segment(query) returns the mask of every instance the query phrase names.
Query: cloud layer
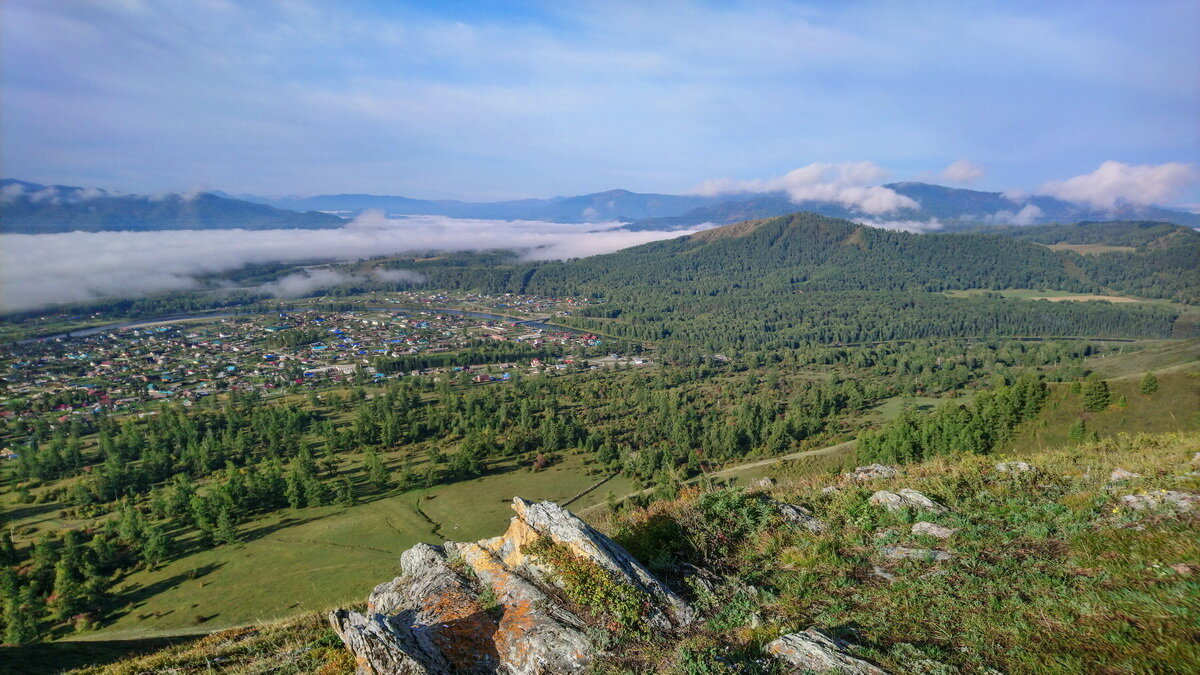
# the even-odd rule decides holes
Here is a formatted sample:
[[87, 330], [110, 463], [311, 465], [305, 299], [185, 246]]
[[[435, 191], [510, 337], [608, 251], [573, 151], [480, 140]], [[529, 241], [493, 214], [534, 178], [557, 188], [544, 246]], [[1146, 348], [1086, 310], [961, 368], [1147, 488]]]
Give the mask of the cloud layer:
[[1102, 163], [1095, 171], [1063, 181], [1053, 181], [1043, 184], [1040, 188], [1041, 192], [1061, 199], [1102, 209], [1112, 209], [1121, 204], [1143, 205], [1160, 204], [1172, 200], [1186, 189], [1200, 183], [1200, 175], [1193, 166], [1178, 162], [1171, 162], [1158, 165], [1132, 165], [1110, 160]]
[[[0, 308], [6, 311], [30, 309], [63, 302], [84, 301], [99, 297], [132, 297], [156, 292], [199, 288], [195, 276], [225, 272], [253, 263], [319, 260], [353, 260], [408, 251], [509, 249], [523, 251], [528, 259], [560, 259], [604, 253], [655, 240], [680, 236], [689, 232], [632, 232], [614, 229], [618, 224], [568, 225], [535, 221], [499, 221], [456, 219], [434, 216], [390, 219], [375, 211], [364, 215], [345, 228], [325, 230], [247, 230], [68, 233], [37, 235], [0, 235]], [[315, 289], [355, 280], [330, 270], [309, 270], [286, 277], [263, 289], [281, 297], [301, 295]], [[386, 281], [413, 281], [412, 272], [390, 270], [377, 272], [376, 279]]]
[[833, 202], [872, 215], [886, 214], [905, 208], [920, 208], [917, 202], [888, 188], [874, 185], [887, 177], [887, 171], [873, 162], [866, 161], [853, 163], [813, 163], [774, 178], [745, 180], [719, 179], [705, 181], [693, 190], [696, 194], [711, 195], [734, 193], [756, 193], [785, 192], [794, 202], [811, 201]]
[[973, 183], [984, 176], [985, 172], [984, 167], [965, 159], [961, 159], [952, 163], [943, 170], [940, 174], [941, 179], [951, 183], [968, 185]]

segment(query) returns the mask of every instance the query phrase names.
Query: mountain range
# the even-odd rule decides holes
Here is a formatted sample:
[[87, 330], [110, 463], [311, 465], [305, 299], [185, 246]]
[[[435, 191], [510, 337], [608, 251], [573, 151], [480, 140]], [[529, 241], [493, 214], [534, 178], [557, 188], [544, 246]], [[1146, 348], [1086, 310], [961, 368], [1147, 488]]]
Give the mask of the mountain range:
[[390, 215], [438, 215], [450, 217], [507, 220], [538, 220], [565, 223], [622, 222], [628, 230], [678, 230], [771, 217], [800, 211], [888, 226], [903, 222], [908, 229], [955, 229], [993, 224], [1024, 225], [1086, 221], [1138, 220], [1167, 222], [1200, 228], [1199, 214], [1157, 207], [1126, 204], [1110, 210], [1101, 210], [1047, 196], [1015, 196], [914, 182], [891, 183], [883, 186], [919, 204], [919, 208], [903, 208], [882, 216], [869, 216], [843, 203], [828, 201], [794, 201], [784, 192], [707, 195], [672, 195], [613, 190], [586, 195], [491, 202], [415, 199], [401, 196], [346, 194], [278, 198], [230, 194], [218, 191], [190, 194], [132, 195], [68, 186], [50, 186], [9, 179], [0, 181], [0, 232], [31, 233], [115, 230], [333, 228], [344, 226], [348, 218], [368, 210], [380, 210]]
[[127, 231], [225, 229], [313, 229], [342, 227], [347, 221], [335, 215], [313, 211], [301, 212], [283, 210], [259, 203], [223, 197], [213, 193], [146, 195], [120, 194], [97, 189], [58, 185], [50, 186], [9, 179], [0, 180], [0, 233], [44, 234], [77, 231]]

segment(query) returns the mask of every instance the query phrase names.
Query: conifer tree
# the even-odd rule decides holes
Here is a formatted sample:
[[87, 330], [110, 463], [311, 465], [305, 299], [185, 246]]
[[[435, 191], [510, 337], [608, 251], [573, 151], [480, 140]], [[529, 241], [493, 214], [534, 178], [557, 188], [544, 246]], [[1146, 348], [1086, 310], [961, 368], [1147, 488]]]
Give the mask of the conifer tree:
[[1156, 392], [1159, 388], [1159, 383], [1154, 371], [1147, 371], [1141, 380], [1139, 389], [1141, 394], [1150, 395]]
[[1087, 386], [1084, 391], [1084, 409], [1090, 412], [1099, 412], [1105, 410], [1111, 402], [1112, 398], [1111, 392], [1105, 380], [1097, 378], [1089, 381]]
[[372, 450], [366, 453], [366, 461], [365, 466], [367, 473], [368, 482], [377, 490], [383, 490], [389, 487], [390, 481], [390, 475], [379, 454]]
[[53, 618], [58, 621], [64, 621], [83, 610], [86, 600], [86, 595], [82, 577], [65, 559], [57, 563], [50, 605]]

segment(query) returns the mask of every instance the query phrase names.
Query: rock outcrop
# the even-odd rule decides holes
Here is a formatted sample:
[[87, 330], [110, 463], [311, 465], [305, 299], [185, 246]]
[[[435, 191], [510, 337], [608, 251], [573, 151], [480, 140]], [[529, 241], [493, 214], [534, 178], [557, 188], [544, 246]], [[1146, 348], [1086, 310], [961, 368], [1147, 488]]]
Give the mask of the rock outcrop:
[[886, 671], [864, 660], [855, 657], [850, 653], [851, 645], [816, 627], [811, 627], [804, 631], [784, 635], [767, 645], [766, 650], [776, 658], [794, 667], [792, 672], [833, 673], [852, 675], [886, 675]]
[[1120, 498], [1121, 505], [1137, 511], [1148, 510], [1158, 510], [1173, 511], [1179, 513], [1188, 513], [1200, 508], [1200, 495], [1179, 491], [1156, 490], [1127, 495]]
[[881, 505], [891, 511], [895, 511], [910, 508], [937, 513], [947, 512], [946, 508], [916, 490], [908, 489], [902, 489], [897, 493], [885, 491], [879, 491], [873, 494], [869, 501], [873, 504]]
[[330, 613], [330, 622], [355, 658], [360, 675], [474, 673], [551, 674], [585, 672], [600, 653], [587, 632], [585, 621], [556, 588], [554, 571], [526, 548], [543, 539], [566, 549], [573, 556], [605, 571], [615, 583], [630, 585], [646, 598], [644, 618], [648, 627], [667, 632], [686, 625], [693, 618], [690, 607], [617, 544], [553, 502], [532, 503], [516, 497], [512, 505], [517, 514], [503, 536], [472, 543], [446, 542], [445, 546], [418, 545], [401, 555], [402, 576], [374, 588], [365, 614], [340, 609]]
[[953, 558], [952, 554], [941, 550], [895, 546], [885, 546], [878, 549], [881, 555], [886, 558], [898, 560], [907, 560], [930, 561], [939, 562], [949, 560]]
[[817, 517], [808, 509], [802, 506], [771, 500], [784, 521], [803, 528], [814, 534], [820, 534], [826, 530], [826, 523]]
[[1028, 463], [1021, 461], [1009, 461], [995, 464], [996, 470], [1002, 473], [1025, 473], [1033, 470], [1033, 467]]
[[913, 534], [930, 536], [940, 539], [946, 539], [954, 535], [957, 530], [956, 528], [949, 528], [938, 524], [925, 521], [921, 521], [912, 526], [911, 531]]
[[879, 478], [889, 479], [894, 478], [898, 475], [898, 468], [875, 463], [865, 466], [856, 467], [852, 472], [844, 474], [845, 477], [853, 480], [869, 480]]

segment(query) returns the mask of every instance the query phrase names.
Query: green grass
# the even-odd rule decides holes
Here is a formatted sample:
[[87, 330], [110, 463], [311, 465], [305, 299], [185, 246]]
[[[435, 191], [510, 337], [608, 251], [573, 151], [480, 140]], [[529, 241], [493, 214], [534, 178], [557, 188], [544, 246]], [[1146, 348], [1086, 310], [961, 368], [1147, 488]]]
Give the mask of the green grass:
[[[1096, 444], [1023, 456], [1038, 470], [1025, 475], [1002, 474], [993, 469], [997, 457], [957, 456], [906, 467], [899, 478], [841, 485], [841, 492], [825, 494], [821, 488], [837, 481], [834, 475], [803, 477], [775, 488], [774, 498], [810, 507], [829, 527], [819, 535], [769, 522], [736, 535], [728, 523], [752, 523], [754, 501], [728, 507], [706, 515], [703, 495], [693, 494], [624, 514], [613, 526], [615, 535], [633, 551], [648, 554], [666, 550], [672, 559], [656, 561], [662, 570], [684, 561], [716, 568], [731, 582], [720, 584], [700, 603], [701, 621], [685, 642], [719, 645], [705, 665], [716, 670], [732, 654], [744, 654], [747, 667], [761, 656], [761, 647], [781, 634], [818, 624], [862, 646], [864, 656], [893, 672], [981, 672], [985, 667], [1005, 672], [1072, 673], [1114, 672], [1197, 672], [1200, 668], [1200, 646], [1195, 631], [1200, 622], [1200, 548], [1196, 515], [1147, 514], [1118, 508], [1120, 495], [1151, 489], [1200, 490], [1192, 456], [1200, 447], [1200, 432], [1187, 434], [1112, 438]], [[867, 501], [874, 490], [916, 489], [948, 506], [948, 513], [889, 512]], [[886, 560], [878, 554], [881, 544], [949, 550], [954, 558], [944, 562]], [[947, 542], [909, 533], [911, 525], [922, 519], [959, 529]], [[1119, 466], [1147, 476], [1128, 484], [1108, 485], [1108, 471]], [[697, 657], [680, 644], [669, 658], [677, 664]], [[893, 577], [891, 582], [873, 572], [876, 568]]]
[[[281, 511], [240, 526], [245, 541], [202, 551], [173, 561], [156, 570], [140, 570], [125, 578], [115, 591], [131, 601], [122, 614], [99, 630], [72, 636], [70, 640], [108, 640], [186, 634], [267, 621], [360, 602], [376, 584], [398, 575], [399, 554], [418, 542], [439, 543], [447, 539], [468, 541], [501, 534], [512, 515], [511, 498], [566, 500], [607, 475], [589, 472], [579, 456], [571, 455], [540, 473], [503, 466], [498, 472], [477, 479], [381, 498], [351, 507], [325, 507]], [[577, 511], [602, 502], [609, 488], [620, 495], [633, 489], [627, 480], [619, 476], [571, 506]]]
[[[1001, 474], [993, 466], [1002, 457], [952, 456], [904, 467], [899, 478], [841, 485], [841, 491], [827, 494], [822, 488], [840, 480], [835, 473], [805, 475], [783, 482], [772, 491], [773, 498], [810, 507], [828, 526], [820, 535], [782, 524], [757, 498], [736, 490], [687, 491], [678, 499], [626, 511], [605, 528], [655, 569], [668, 570], [683, 562], [701, 565], [716, 584], [693, 599], [700, 616], [684, 635], [646, 639], [611, 657], [631, 672], [726, 672], [740, 664], [751, 669], [764, 658], [761, 647], [781, 634], [818, 624], [862, 646], [859, 654], [894, 672], [983, 672], [1091, 673], [1096, 672], [1197, 672], [1200, 668], [1200, 643], [1195, 639], [1200, 617], [1200, 547], [1197, 515], [1136, 512], [1120, 507], [1121, 495], [1160, 489], [1200, 491], [1193, 454], [1200, 448], [1200, 432], [1146, 436], [1119, 435], [1096, 443], [1022, 455], [1036, 470], [1026, 474]], [[183, 672], [348, 672], [354, 667], [318, 614], [309, 613], [286, 621], [233, 630], [81, 672], [98, 673]], [[948, 506], [948, 513], [889, 512], [867, 502], [874, 490], [913, 488]], [[883, 544], [946, 549], [954, 554], [949, 562], [889, 561], [877, 554]], [[910, 534], [911, 524], [924, 519], [959, 529], [947, 542]], [[11, 650], [4, 657], [41, 654], [49, 661], [60, 644]], [[1111, 485], [1107, 472], [1119, 466], [1146, 477]], [[374, 541], [331, 530], [312, 536], [343, 537], [364, 547]], [[360, 572], [365, 590], [389, 575]], [[359, 537], [386, 526], [369, 521], [357, 525]], [[98, 660], [109, 660], [112, 643], [97, 644]], [[270, 584], [269, 560], [254, 581]], [[544, 487], [561, 490], [565, 485], [558, 476]], [[894, 577], [890, 582], [872, 572], [877, 568]], [[462, 489], [480, 495], [483, 483]], [[336, 529], [357, 527], [344, 521]]]
[[[1139, 393], [1140, 372], [1108, 381], [1114, 403], [1102, 412], [1084, 412], [1081, 394], [1073, 393], [1069, 384], [1052, 384], [1045, 406], [1037, 418], [1021, 426], [1016, 435], [1006, 446], [1010, 451], [1031, 452], [1075, 444], [1069, 439], [1069, 428], [1077, 420], [1082, 418], [1088, 431], [1094, 431], [1102, 438], [1121, 433], [1129, 434], [1195, 430], [1200, 429], [1200, 363], [1194, 363], [1158, 372], [1159, 390], [1150, 396]], [[1123, 395], [1127, 406], [1123, 408], [1116, 403]]]
[[1138, 342], [1135, 346], [1139, 349], [1130, 352], [1092, 357], [1085, 361], [1085, 366], [1106, 378], [1131, 377], [1140, 377], [1148, 370], [1159, 372], [1170, 370], [1193, 370], [1200, 369], [1200, 338], [1187, 340], [1151, 341]]
[[863, 415], [863, 420], [872, 423], [883, 423], [899, 417], [903, 409], [907, 405], [913, 406], [922, 411], [930, 411], [945, 402], [946, 398], [928, 397], [907, 397], [900, 396], [891, 398], [872, 408]]

